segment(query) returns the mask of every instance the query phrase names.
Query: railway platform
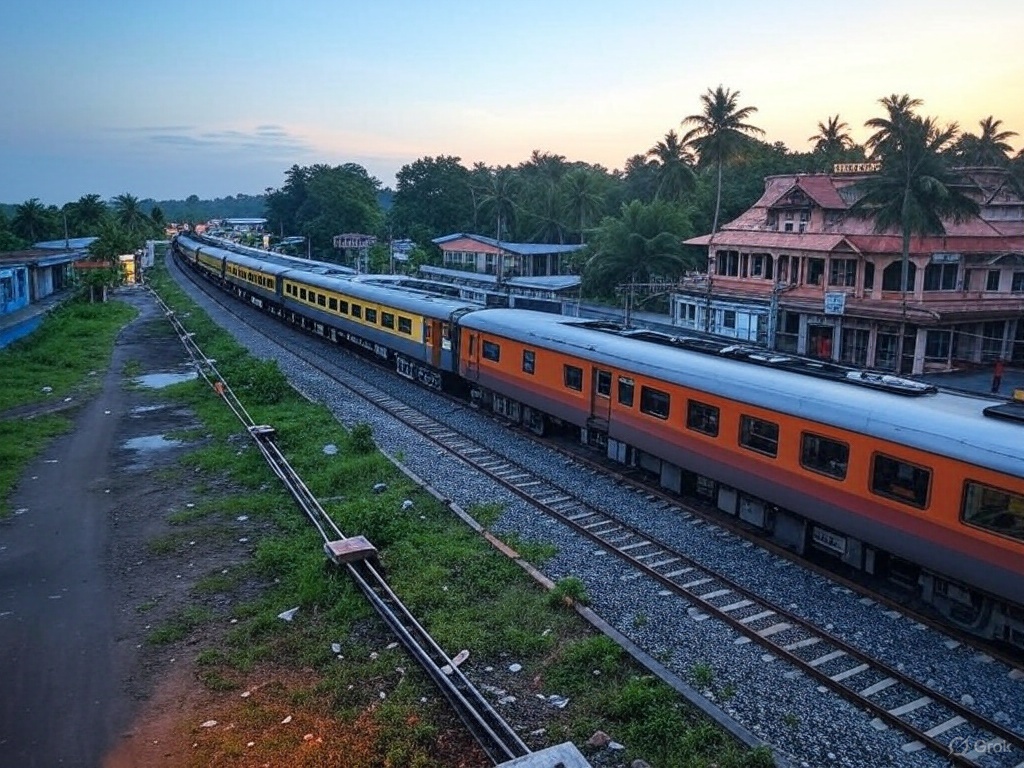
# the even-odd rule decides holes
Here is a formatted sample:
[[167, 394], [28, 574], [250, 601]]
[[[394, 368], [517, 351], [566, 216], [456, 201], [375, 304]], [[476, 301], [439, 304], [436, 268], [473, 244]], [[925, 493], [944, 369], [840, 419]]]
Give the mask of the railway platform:
[[38, 328], [46, 314], [52, 311], [73, 296], [73, 291], [64, 291], [50, 295], [23, 308], [11, 313], [0, 315], [0, 350], [19, 339], [30, 334]]

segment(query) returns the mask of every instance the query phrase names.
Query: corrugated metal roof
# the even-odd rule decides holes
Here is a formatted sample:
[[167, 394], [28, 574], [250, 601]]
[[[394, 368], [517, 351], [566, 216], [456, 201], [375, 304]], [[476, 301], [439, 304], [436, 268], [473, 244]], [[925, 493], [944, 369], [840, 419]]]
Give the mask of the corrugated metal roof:
[[518, 255], [541, 255], [571, 253], [586, 247], [580, 244], [565, 244], [521, 243], [509, 242], [479, 235], [467, 233], [457, 233], [433, 239], [432, 242], [440, 246], [461, 239], [467, 239], [482, 243]]

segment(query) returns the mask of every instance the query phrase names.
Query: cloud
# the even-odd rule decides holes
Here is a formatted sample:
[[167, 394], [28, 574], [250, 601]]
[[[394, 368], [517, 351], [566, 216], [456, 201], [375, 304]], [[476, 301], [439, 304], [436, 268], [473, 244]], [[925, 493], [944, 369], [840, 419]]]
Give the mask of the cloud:
[[297, 153], [308, 154], [314, 151], [314, 146], [302, 137], [291, 133], [282, 125], [259, 125], [252, 129], [222, 129], [212, 130], [193, 125], [159, 126], [144, 126], [129, 128], [111, 128], [115, 132], [132, 136], [140, 143], [187, 150], [200, 150], [226, 154], [242, 152], [268, 157], [283, 156], [293, 156]]

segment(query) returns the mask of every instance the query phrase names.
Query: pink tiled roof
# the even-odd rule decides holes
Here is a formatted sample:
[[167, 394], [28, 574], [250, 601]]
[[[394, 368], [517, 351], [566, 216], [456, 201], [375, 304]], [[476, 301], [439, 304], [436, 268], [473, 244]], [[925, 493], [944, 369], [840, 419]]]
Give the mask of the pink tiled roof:
[[[910, 254], [930, 254], [936, 252], [982, 253], [1020, 251], [1024, 250], [1024, 237], [1010, 238], [987, 238], [967, 236], [963, 237], [952, 236], [940, 237], [912, 237], [910, 241]], [[898, 234], [888, 234], [878, 235], [874, 234], [856, 235], [850, 234], [846, 239], [862, 253], [900, 253], [902, 249], [902, 237]]]
[[[683, 241], [688, 245], [710, 245], [712, 241], [718, 247], [726, 246], [798, 249], [820, 251], [831, 251], [847, 239], [841, 234], [791, 233], [767, 231], [722, 230], [713, 236], [706, 235]], [[847, 241], [846, 244], [853, 250], [857, 250]]]
[[780, 177], [770, 177], [766, 192], [755, 206], [771, 207], [775, 205], [787, 194], [793, 189], [798, 187], [820, 206], [825, 209], [835, 209], [844, 210], [848, 208], [847, 204], [838, 192], [832, 178], [825, 174], [799, 175]]

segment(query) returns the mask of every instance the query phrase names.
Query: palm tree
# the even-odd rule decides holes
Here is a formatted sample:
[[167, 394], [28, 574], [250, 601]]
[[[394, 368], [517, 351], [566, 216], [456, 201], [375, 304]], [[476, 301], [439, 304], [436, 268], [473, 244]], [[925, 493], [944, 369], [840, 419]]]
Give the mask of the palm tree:
[[649, 204], [634, 200], [623, 205], [619, 217], [606, 217], [596, 229], [590, 248], [591, 255], [587, 261], [584, 272], [587, 282], [597, 288], [607, 288], [625, 283], [649, 282], [656, 277], [676, 277], [693, 266], [684, 254], [682, 241], [690, 232], [690, 222], [677, 206], [660, 200]]
[[108, 208], [102, 201], [99, 194], [89, 194], [81, 197], [75, 202], [71, 204], [71, 211], [74, 219], [76, 231], [84, 235], [98, 235], [99, 231], [109, 214]]
[[808, 141], [815, 142], [814, 151], [823, 154], [831, 156], [837, 155], [852, 147], [854, 143], [848, 131], [848, 124], [840, 121], [838, 113], [835, 117], [828, 117], [826, 123], [818, 122], [818, 133], [808, 138]]
[[751, 136], [764, 134], [763, 130], [744, 121], [757, 111], [757, 107], [738, 107], [739, 90], [734, 92], [719, 85], [714, 91], [710, 89], [700, 97], [703, 105], [703, 113], [687, 116], [681, 124], [695, 126], [683, 136], [682, 143], [695, 149], [702, 165], [714, 164], [717, 169], [717, 186], [715, 210], [711, 234], [716, 232], [720, 213], [723, 166], [742, 152], [745, 143]]
[[657, 169], [658, 185], [655, 198], [680, 201], [684, 194], [694, 188], [696, 179], [693, 168], [695, 158], [686, 145], [680, 141], [679, 137], [675, 130], [671, 130], [647, 152], [647, 156], [653, 158]]
[[47, 217], [46, 208], [38, 198], [32, 198], [16, 206], [14, 218], [11, 223], [11, 231], [31, 243], [37, 242], [39, 234], [43, 232], [47, 224]]
[[[944, 153], [955, 140], [958, 130], [954, 123], [942, 129], [933, 118], [921, 118], [912, 111], [922, 102], [905, 96], [880, 99], [887, 112], [887, 117], [870, 119], [866, 124], [877, 131], [867, 142], [872, 151], [871, 159], [880, 163], [880, 170], [857, 185], [858, 199], [852, 208], [854, 215], [873, 218], [875, 231], [881, 233], [897, 229], [901, 234], [901, 283], [903, 322], [906, 323], [906, 300], [908, 289], [910, 243], [913, 236], [945, 235], [945, 221], [961, 222], [980, 212], [978, 204], [959, 190]], [[899, 342], [898, 360], [902, 357], [902, 331]]]
[[603, 178], [598, 170], [586, 167], [577, 167], [565, 175], [562, 184], [562, 196], [565, 221], [571, 222], [570, 227], [578, 225], [580, 243], [585, 243], [587, 228], [604, 209], [605, 201]]
[[950, 149], [951, 153], [956, 160], [966, 166], [984, 166], [1005, 167], [1013, 150], [1007, 142], [1008, 139], [1019, 134], [1013, 131], [1000, 131], [1002, 120], [995, 120], [991, 115], [978, 122], [981, 129], [980, 137], [970, 133], [963, 134]]
[[151, 226], [151, 219], [141, 210], [139, 199], [128, 193], [116, 196], [113, 200], [114, 210], [117, 221], [124, 230], [133, 234], [139, 234], [148, 231]]
[[496, 268], [498, 284], [502, 283], [504, 276], [504, 264], [501, 246], [502, 234], [514, 225], [516, 206], [516, 198], [518, 191], [518, 179], [513, 168], [507, 165], [498, 168], [491, 172], [488, 186], [480, 200], [480, 205], [489, 213], [496, 223], [496, 239], [498, 243], [497, 263]]

